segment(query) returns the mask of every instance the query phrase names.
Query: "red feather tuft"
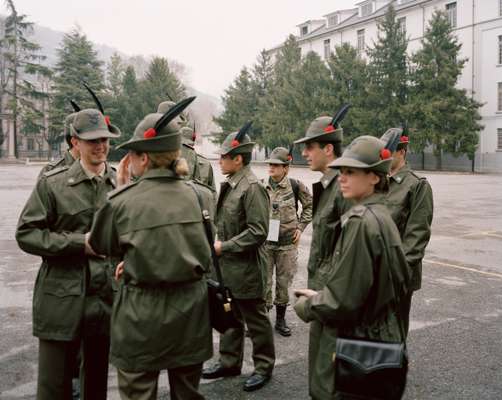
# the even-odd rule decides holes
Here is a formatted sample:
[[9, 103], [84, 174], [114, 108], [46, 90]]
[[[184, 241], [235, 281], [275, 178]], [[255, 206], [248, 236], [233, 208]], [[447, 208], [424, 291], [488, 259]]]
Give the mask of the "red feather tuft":
[[238, 142], [235, 138], [233, 141], [232, 139], [231, 146], [233, 148], [234, 148], [240, 145], [239, 140]]
[[330, 133], [335, 131], [335, 128], [331, 125], [327, 126], [325, 129], [324, 127], [324, 132], [326, 133]]
[[288, 161], [292, 161], [293, 159], [292, 155], [288, 155], [287, 157]]
[[400, 143], [409, 143], [409, 140], [408, 136], [401, 136], [400, 139]]
[[390, 150], [385, 148], [380, 151], [380, 157], [383, 161], [384, 160], [391, 158], [392, 154]]
[[192, 134], [192, 141], [195, 142], [197, 137], [197, 135], [194, 131]]
[[154, 128], [150, 128], [144, 132], [143, 137], [146, 138], [152, 138], [157, 136], [157, 133], [155, 129]]
[[110, 121], [110, 117], [106, 115], [104, 116], [105, 122], [108, 126], [109, 126], [111, 122]]

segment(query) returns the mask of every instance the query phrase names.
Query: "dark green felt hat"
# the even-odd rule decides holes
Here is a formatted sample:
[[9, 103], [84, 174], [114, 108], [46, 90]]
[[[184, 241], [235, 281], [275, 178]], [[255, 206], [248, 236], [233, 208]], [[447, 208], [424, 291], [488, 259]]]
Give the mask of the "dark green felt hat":
[[288, 165], [291, 163], [292, 159], [292, 155], [291, 155], [289, 150], [283, 147], [276, 147], [270, 154], [270, 158], [264, 161], [267, 162], [265, 163], [272, 164]]
[[355, 138], [351, 143], [344, 151], [341, 157], [329, 164], [329, 167], [334, 168], [348, 167], [369, 170], [376, 172], [381, 172], [387, 174], [389, 171], [392, 159], [392, 154], [390, 150], [385, 147], [385, 142], [375, 137], [366, 135]]
[[340, 126], [340, 122], [342, 121], [351, 105], [345, 103], [335, 115], [334, 117], [322, 116], [315, 119], [309, 126], [304, 137], [294, 142], [296, 144], [311, 142], [327, 142], [331, 143], [336, 142], [342, 142], [343, 138], [343, 130]]
[[155, 113], [147, 115], [137, 126], [132, 138], [128, 141], [116, 147], [119, 148], [141, 152], [164, 152], [178, 150], [181, 145], [181, 140], [179, 120], [178, 116], [196, 97], [189, 97], [176, 104], [163, 114]]
[[221, 146], [215, 153], [222, 155], [233, 155], [247, 153], [251, 153], [253, 148], [255, 144], [246, 133], [252, 125], [252, 121], [245, 124], [238, 132], [231, 133], [226, 137]]

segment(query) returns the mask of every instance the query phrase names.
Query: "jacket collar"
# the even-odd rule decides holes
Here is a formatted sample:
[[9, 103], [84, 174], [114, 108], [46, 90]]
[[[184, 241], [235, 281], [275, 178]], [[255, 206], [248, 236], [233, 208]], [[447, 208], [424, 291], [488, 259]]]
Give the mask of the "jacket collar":
[[366, 206], [376, 204], [380, 204], [384, 203], [385, 199], [385, 194], [381, 193], [373, 193], [373, 194], [365, 198], [360, 202], [359, 201], [358, 205], [364, 205]]
[[320, 182], [322, 185], [325, 190], [330, 184], [331, 184], [333, 180], [337, 178], [339, 171], [338, 169], [330, 168], [329, 168], [327, 172], [322, 176]]
[[241, 180], [248, 174], [250, 170], [250, 165], [245, 165], [247, 166], [243, 166], [243, 168], [232, 175], [228, 177], [226, 182], [232, 187], [232, 189], [236, 187]]
[[[285, 188], [287, 188], [289, 184], [289, 179], [287, 173], [280, 181], [276, 183], [276, 187]], [[268, 188], [272, 188], [271, 179], [273, 178], [269, 177], [267, 181], [266, 187]]]
[[[93, 179], [87, 175], [82, 166], [79, 160], [75, 160], [68, 169], [67, 174], [68, 177], [67, 182], [70, 186], [74, 186], [84, 181]], [[105, 161], [105, 170], [103, 176], [104, 181], [110, 182], [113, 187], [116, 187], [115, 174], [110, 165]]]
[[404, 164], [402, 168], [398, 170], [395, 174], [389, 177], [391, 182], [394, 181], [398, 183], [398, 184], [402, 183], [405, 177], [410, 171], [411, 170], [409, 164], [407, 163]]
[[147, 170], [138, 180], [151, 179], [164, 178], [181, 179], [173, 170], [164, 168], [157, 168], [155, 169]]

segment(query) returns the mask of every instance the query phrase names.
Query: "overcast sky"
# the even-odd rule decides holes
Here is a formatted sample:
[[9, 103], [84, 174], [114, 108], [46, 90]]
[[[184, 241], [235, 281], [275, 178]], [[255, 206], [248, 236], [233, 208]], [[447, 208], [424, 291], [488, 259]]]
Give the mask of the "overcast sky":
[[[219, 97], [232, 81], [244, 65], [252, 65], [261, 49], [272, 47], [281, 43], [289, 33], [297, 33], [296, 25], [310, 19], [322, 18], [327, 13], [341, 9], [354, 7], [357, 0], [169, 0], [30, 0], [13, 0], [19, 13], [27, 14], [31, 21], [50, 28], [66, 32], [78, 24], [91, 41], [114, 47], [126, 54], [160, 55], [180, 61], [189, 68], [191, 85], [197, 89]], [[0, 12], [5, 13], [5, 9], [0, 8]]]

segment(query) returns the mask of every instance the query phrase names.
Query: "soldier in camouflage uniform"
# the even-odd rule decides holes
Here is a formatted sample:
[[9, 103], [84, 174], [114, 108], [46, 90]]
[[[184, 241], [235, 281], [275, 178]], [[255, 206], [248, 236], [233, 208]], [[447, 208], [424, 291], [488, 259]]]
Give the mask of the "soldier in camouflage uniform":
[[68, 150], [64, 153], [63, 157], [57, 160], [50, 162], [43, 167], [40, 172], [38, 178], [39, 179], [47, 172], [60, 167], [66, 166], [70, 166], [73, 162], [79, 158], [79, 153], [77, 149], [73, 145], [71, 141], [71, 137], [70, 124], [72, 123], [76, 113], [72, 113], [65, 118], [64, 125], [64, 130], [63, 135], [66, 142], [68, 146]]
[[220, 162], [221, 172], [228, 177], [222, 184], [218, 200], [216, 215], [217, 239], [215, 243], [215, 251], [220, 257], [221, 270], [225, 284], [229, 287], [235, 298], [233, 303], [241, 323], [241, 327], [228, 329], [220, 338], [220, 362], [203, 370], [203, 378], [210, 379], [240, 375], [242, 367], [246, 324], [253, 347], [253, 358], [255, 369], [253, 373], [244, 383], [244, 391], [251, 391], [259, 389], [269, 381], [274, 367], [275, 359], [275, 352], [272, 328], [266, 310], [265, 297], [267, 272], [265, 245], [268, 230], [269, 202], [266, 190], [250, 169], [251, 154], [254, 144], [246, 134], [251, 124], [247, 123], [238, 133], [229, 134], [221, 146], [220, 152], [221, 156]]
[[353, 200], [354, 206], [341, 216], [341, 231], [333, 252], [331, 272], [326, 275], [324, 284], [318, 290], [306, 289], [295, 290], [295, 294], [300, 297], [294, 307], [302, 321], [320, 324], [320, 333], [309, 342], [309, 353], [316, 355], [313, 363], [309, 365], [309, 394], [315, 400], [345, 399], [337, 392], [334, 364], [336, 344], [338, 336], [390, 342], [402, 342], [406, 339], [398, 301], [409, 289], [411, 272], [407, 264], [398, 231], [385, 204], [385, 196], [388, 189], [388, 173], [391, 161], [391, 153], [380, 139], [370, 136], [361, 136], [353, 141], [339, 158], [329, 165], [342, 171], [338, 179], [344, 198]]
[[[267, 308], [271, 308], [274, 303], [276, 307], [276, 317], [275, 330], [283, 336], [291, 336], [291, 330], [287, 325], [285, 319], [286, 309], [289, 303], [289, 297], [288, 290], [297, 271], [298, 245], [301, 234], [312, 219], [312, 197], [306, 187], [302, 182], [288, 178], [289, 167], [292, 157], [287, 148], [277, 147], [271, 153], [270, 158], [265, 161], [269, 164], [269, 178], [265, 185], [270, 198], [270, 227], [274, 224], [278, 225], [276, 232], [276, 237], [269, 237], [266, 243], [268, 257], [267, 300]], [[274, 269], [276, 274], [275, 299], [272, 303], [272, 290]], [[301, 214], [298, 218], [298, 200], [302, 206]], [[271, 227], [270, 232], [274, 231]]]
[[422, 273], [422, 260], [431, 235], [431, 227], [433, 216], [433, 195], [431, 187], [426, 178], [418, 175], [412, 170], [406, 160], [409, 142], [409, 135], [400, 128], [391, 128], [380, 138], [386, 143], [394, 142], [389, 147], [393, 152], [393, 159], [390, 171], [390, 185], [386, 203], [393, 219], [397, 226], [400, 233], [407, 261], [412, 271], [411, 291], [407, 295], [403, 304], [403, 309], [402, 313], [405, 317], [406, 334], [409, 329], [409, 317], [411, 305], [412, 292], [421, 289]]
[[70, 399], [72, 394], [72, 373], [76, 367], [77, 352], [82, 349], [83, 361], [81, 373], [82, 398], [96, 400], [106, 399], [108, 370], [109, 336], [109, 321], [113, 294], [112, 289], [112, 275], [116, 261], [96, 255], [85, 243], [85, 238], [90, 229], [95, 211], [106, 201], [107, 193], [115, 188], [115, 173], [106, 161], [109, 148], [109, 138], [120, 137], [120, 131], [108, 122], [98, 110], [88, 109], [77, 112], [70, 124], [72, 145], [80, 152], [80, 160], [69, 166], [60, 167], [44, 174], [38, 181], [20, 216], [16, 234], [17, 243], [24, 251], [42, 257], [42, 262], [35, 284], [33, 299], [33, 334], [39, 338], [39, 362], [37, 392], [37, 400]]

